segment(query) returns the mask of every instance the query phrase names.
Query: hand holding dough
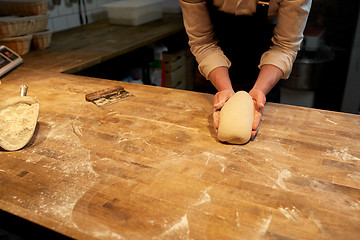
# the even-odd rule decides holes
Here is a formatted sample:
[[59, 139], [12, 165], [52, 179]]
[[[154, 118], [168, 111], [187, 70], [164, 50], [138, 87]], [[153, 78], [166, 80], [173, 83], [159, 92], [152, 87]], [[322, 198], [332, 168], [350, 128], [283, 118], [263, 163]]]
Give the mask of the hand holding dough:
[[250, 140], [252, 128], [252, 124], [254, 119], [254, 105], [253, 101], [251, 97], [247, 92], [243, 91], [239, 91], [228, 100], [222, 108], [220, 114], [220, 121], [218, 131], [218, 140], [234, 144], [242, 144], [246, 143]]

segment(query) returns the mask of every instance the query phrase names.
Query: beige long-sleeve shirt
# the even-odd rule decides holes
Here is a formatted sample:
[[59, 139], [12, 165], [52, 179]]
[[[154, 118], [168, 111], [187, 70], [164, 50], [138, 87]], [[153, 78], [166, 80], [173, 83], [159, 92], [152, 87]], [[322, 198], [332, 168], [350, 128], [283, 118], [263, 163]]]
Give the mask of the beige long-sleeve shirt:
[[[303, 37], [303, 32], [311, 6], [312, 0], [270, 0], [268, 15], [269, 19], [277, 19], [272, 40], [274, 44], [269, 50], [264, 53], [259, 61], [259, 69], [263, 65], [270, 64], [279, 68], [283, 73], [282, 78], [286, 79], [289, 76]], [[214, 69], [221, 66], [231, 67], [231, 63], [217, 44], [214, 35], [213, 27], [211, 23], [205, 0], [179, 0], [182, 9], [185, 28], [189, 37], [189, 43], [191, 51], [199, 64], [199, 70], [201, 74], [207, 78], [210, 72]], [[220, 11], [237, 15], [252, 15], [256, 12], [256, 8], [258, 0], [214, 0], [214, 5], [218, 7]], [[234, 25], [234, 31], [241, 31], [241, 29], [237, 29]]]

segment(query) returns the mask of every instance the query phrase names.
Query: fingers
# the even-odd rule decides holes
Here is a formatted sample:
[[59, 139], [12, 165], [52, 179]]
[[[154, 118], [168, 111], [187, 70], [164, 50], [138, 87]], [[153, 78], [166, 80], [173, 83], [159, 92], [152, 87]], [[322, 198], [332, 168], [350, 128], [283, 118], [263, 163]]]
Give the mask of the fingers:
[[254, 118], [252, 126], [251, 140], [253, 141], [255, 138], [258, 132], [258, 131], [262, 117], [262, 114], [264, 106], [263, 104], [258, 104], [258, 102], [254, 100], [254, 106], [255, 110], [254, 114]]
[[233, 90], [227, 89], [229, 90], [225, 90], [217, 92], [214, 97], [214, 105], [213, 103], [214, 110], [219, 110], [223, 107], [225, 103], [228, 99], [235, 94]]
[[255, 112], [254, 114], [254, 118], [252, 126], [251, 140], [253, 141], [257, 135], [261, 120], [262, 116], [262, 113], [265, 106], [266, 101], [266, 97], [264, 93], [261, 91], [256, 89], [252, 89], [249, 93], [253, 99], [254, 103]]
[[218, 133], [218, 130], [220, 118], [220, 111], [221, 109], [228, 100], [235, 94], [233, 90], [231, 89], [227, 89], [229, 90], [225, 90], [217, 92], [214, 97], [214, 102], [213, 106], [214, 110], [213, 115], [213, 121], [215, 132]]
[[253, 130], [257, 130], [259, 127], [261, 121], [262, 115], [262, 113], [257, 111], [255, 111], [254, 118], [253, 122], [252, 127]]
[[218, 132], [219, 125], [220, 115], [220, 111], [215, 111], [213, 114], [214, 129], [217, 134]]
[[250, 137], [251, 141], [255, 141], [254, 140], [258, 133], [258, 130], [254, 131], [252, 131], [251, 134], [251, 139]]
[[224, 105], [226, 101], [226, 99], [225, 98], [217, 100], [216, 104], [215, 101], [213, 106], [215, 111], [220, 110]]
[[255, 110], [254, 119], [252, 127], [251, 140], [255, 140], [254, 139], [256, 136], [257, 135], [261, 120], [262, 116], [262, 109], [257, 108], [259, 109]]
[[264, 103], [256, 101], [257, 105], [259, 109], [264, 109], [265, 106]]
[[266, 101], [266, 97], [264, 93], [261, 91], [256, 89], [252, 89], [249, 93], [250, 95], [256, 103], [257, 107], [261, 109], [263, 109], [265, 105]]

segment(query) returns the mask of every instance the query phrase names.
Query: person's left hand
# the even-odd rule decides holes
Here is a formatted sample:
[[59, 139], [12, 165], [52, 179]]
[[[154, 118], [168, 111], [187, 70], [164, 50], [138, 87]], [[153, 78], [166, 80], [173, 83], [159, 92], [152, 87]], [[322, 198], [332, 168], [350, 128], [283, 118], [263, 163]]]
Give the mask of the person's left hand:
[[266, 98], [265, 94], [261, 91], [256, 89], [252, 89], [249, 93], [253, 100], [255, 109], [254, 119], [252, 127], [251, 138], [251, 140], [254, 140], [258, 132], [262, 116], [262, 113], [266, 102]]
[[235, 93], [232, 89], [228, 89], [226, 90], [220, 91], [216, 93], [214, 97], [213, 112], [214, 129], [217, 134], [218, 131], [220, 116], [220, 111], [221, 109], [224, 105]]

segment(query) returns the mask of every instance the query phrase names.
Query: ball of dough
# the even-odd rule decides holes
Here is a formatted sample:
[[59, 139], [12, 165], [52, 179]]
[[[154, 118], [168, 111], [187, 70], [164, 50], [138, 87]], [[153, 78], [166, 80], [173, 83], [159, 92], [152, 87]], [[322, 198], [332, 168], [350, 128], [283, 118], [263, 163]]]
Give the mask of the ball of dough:
[[220, 141], [227, 142], [233, 144], [245, 144], [250, 140], [254, 115], [254, 105], [253, 101], [251, 97], [247, 92], [243, 91], [239, 91], [229, 99], [222, 108], [220, 114], [220, 119], [218, 131], [218, 138]]

